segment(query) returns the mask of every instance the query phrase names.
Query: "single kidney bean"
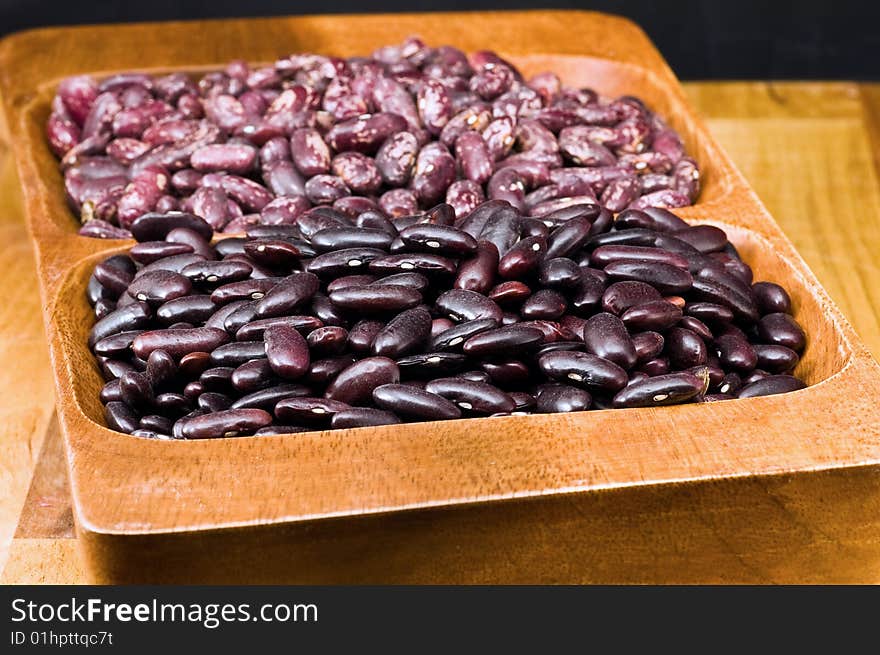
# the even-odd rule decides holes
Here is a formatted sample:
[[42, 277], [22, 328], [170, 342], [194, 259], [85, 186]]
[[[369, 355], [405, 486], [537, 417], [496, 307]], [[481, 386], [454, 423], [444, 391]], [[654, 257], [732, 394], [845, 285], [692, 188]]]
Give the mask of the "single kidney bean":
[[367, 403], [372, 399], [373, 390], [383, 385], [399, 383], [400, 377], [400, 371], [395, 361], [386, 357], [379, 356], [365, 358], [342, 370], [328, 386], [325, 395], [328, 399], [344, 402], [350, 405], [359, 405]]
[[416, 164], [411, 184], [415, 196], [422, 205], [434, 205], [445, 197], [446, 189], [456, 180], [456, 166], [454, 158], [442, 144], [436, 143], [431, 143], [421, 148], [416, 160]]
[[714, 349], [717, 354], [722, 365], [728, 368], [736, 369], [736, 371], [747, 373], [755, 368], [757, 364], [757, 355], [753, 347], [749, 342], [742, 338], [732, 334], [725, 334], [716, 338], [713, 345]]
[[347, 311], [355, 311], [372, 314], [393, 311], [399, 311], [414, 307], [422, 302], [422, 296], [419, 291], [410, 287], [395, 285], [380, 285], [375, 284], [362, 287], [350, 287], [333, 291], [329, 295], [331, 303], [340, 308]]
[[435, 252], [455, 256], [465, 256], [477, 250], [477, 241], [470, 234], [452, 226], [426, 223], [412, 225], [400, 231], [400, 238], [408, 249], [427, 252]]
[[372, 395], [374, 402], [381, 408], [413, 420], [440, 420], [461, 418], [461, 411], [455, 404], [440, 395], [410, 386], [399, 384], [385, 384], [373, 390]]
[[[310, 396], [312, 392], [309, 387], [301, 384], [285, 383], [257, 390], [242, 396], [232, 403], [230, 409], [260, 409], [273, 413], [278, 402], [287, 398], [306, 397]], [[256, 360], [261, 362], [265, 360]]]
[[503, 311], [496, 303], [485, 296], [476, 292], [462, 289], [453, 289], [442, 293], [437, 299], [436, 304], [437, 311], [455, 321], [470, 321], [487, 318], [501, 322]]
[[691, 330], [679, 327], [674, 327], [665, 334], [665, 352], [669, 358], [672, 365], [677, 368], [684, 369], [704, 364], [707, 359], [707, 350], [704, 340]]
[[391, 274], [401, 272], [421, 271], [426, 274], [435, 274], [444, 273], [452, 276], [456, 271], [456, 262], [448, 257], [426, 253], [408, 253], [391, 255], [375, 259], [370, 263], [369, 268], [372, 272], [380, 274]]
[[462, 348], [465, 354], [472, 356], [478, 356], [496, 355], [508, 352], [512, 349], [527, 349], [540, 343], [543, 339], [543, 333], [536, 328], [517, 325], [503, 327], [482, 331], [468, 338], [464, 343]]
[[[291, 316], [284, 316], [255, 320], [248, 320], [241, 324], [241, 320], [235, 321], [227, 321], [226, 330], [235, 333], [236, 341], [250, 341], [262, 339], [266, 329], [278, 325], [287, 325], [305, 334], [323, 326], [321, 319], [315, 316], [303, 315], [295, 315]], [[251, 319], [255, 314], [255, 302], [252, 306]], [[244, 316], [242, 320], [248, 317]]]
[[272, 421], [272, 417], [268, 412], [258, 409], [229, 409], [202, 415], [187, 419], [183, 422], [182, 431], [184, 437], [190, 439], [228, 438], [252, 433], [258, 429], [269, 425]]
[[264, 331], [265, 349], [266, 356], [273, 371], [280, 377], [286, 379], [296, 379], [301, 377], [308, 371], [310, 364], [309, 348], [305, 338], [295, 329], [287, 325], [280, 324], [269, 327]]
[[520, 310], [520, 315], [525, 319], [537, 319], [552, 320], [560, 318], [565, 312], [567, 308], [567, 302], [564, 296], [560, 293], [551, 289], [541, 289], [533, 294], [525, 301]]
[[343, 352], [347, 343], [348, 337], [348, 331], [344, 328], [337, 326], [326, 326], [310, 331], [307, 336], [307, 341], [311, 355], [337, 355]]
[[787, 292], [779, 285], [769, 282], [758, 282], [752, 285], [752, 289], [759, 311], [763, 315], [777, 313], [792, 314], [792, 305], [791, 300]]
[[290, 313], [295, 309], [310, 301], [319, 289], [319, 281], [317, 276], [312, 273], [296, 271], [271, 288], [257, 303], [255, 310], [255, 315], [260, 318], [270, 318]]
[[543, 354], [537, 362], [542, 372], [553, 380], [598, 390], [611, 392], [619, 390], [625, 386], [628, 380], [626, 371], [614, 362], [589, 353], [574, 351], [554, 351]]
[[676, 305], [666, 300], [656, 300], [632, 306], [625, 310], [620, 317], [628, 329], [664, 331], [679, 322], [682, 318], [682, 310]]
[[524, 277], [536, 269], [547, 253], [547, 241], [542, 237], [529, 237], [520, 240], [499, 259], [498, 272], [500, 276], [507, 279]]
[[790, 392], [805, 388], [805, 384], [797, 378], [789, 375], [771, 375], [745, 385], [736, 394], [736, 398], [749, 398]]
[[752, 346], [757, 356], [757, 367], [772, 374], [779, 374], [786, 373], [794, 369], [799, 360], [798, 354], [793, 350], [785, 346], [777, 345], [767, 345], [757, 344]]
[[419, 151], [419, 142], [415, 135], [406, 131], [401, 131], [390, 136], [381, 146], [376, 154], [375, 162], [384, 182], [390, 186], [404, 186], [410, 181]]
[[137, 336], [132, 345], [133, 353], [142, 359], [147, 359], [153, 351], [161, 349], [176, 359], [181, 359], [184, 355], [194, 352], [211, 352], [223, 344], [228, 342], [230, 338], [226, 332], [215, 328], [195, 327], [196, 328], [152, 330], [144, 332]]
[[453, 283], [454, 288], [486, 294], [493, 286], [499, 260], [498, 249], [494, 244], [488, 241], [479, 241], [475, 252], [472, 257], [466, 259], [459, 265], [456, 278]]
[[778, 312], [764, 315], [758, 322], [757, 327], [758, 336], [763, 342], [774, 345], [784, 346], [798, 353], [802, 352], [806, 345], [806, 337], [802, 328], [787, 314]]
[[372, 352], [376, 355], [391, 358], [396, 358], [409, 353], [425, 343], [430, 335], [432, 319], [429, 311], [421, 306], [401, 312], [377, 333], [371, 345]]
[[516, 407], [516, 403], [510, 395], [488, 383], [480, 381], [474, 381], [458, 377], [451, 378], [441, 378], [428, 382], [425, 391], [439, 395], [451, 401], [461, 409], [469, 413], [487, 415], [503, 412], [512, 412]]
[[401, 423], [400, 418], [392, 412], [371, 408], [352, 408], [350, 409], [341, 411], [334, 413], [331, 419], [331, 428], [336, 429], [365, 427], [372, 426], [392, 425]]
[[583, 331], [583, 336], [587, 352], [613, 362], [626, 369], [630, 369], [636, 364], [637, 356], [632, 341], [622, 320], [613, 314], [602, 312], [587, 319]]
[[549, 413], [583, 411], [589, 410], [593, 399], [588, 392], [572, 386], [563, 384], [546, 384], [540, 388], [536, 397], [535, 410], [539, 413]]
[[691, 373], [682, 371], [663, 375], [659, 375], [635, 382], [618, 392], [612, 400], [612, 406], [622, 408], [661, 406], [682, 403], [694, 399], [702, 393], [705, 385], [703, 380]]

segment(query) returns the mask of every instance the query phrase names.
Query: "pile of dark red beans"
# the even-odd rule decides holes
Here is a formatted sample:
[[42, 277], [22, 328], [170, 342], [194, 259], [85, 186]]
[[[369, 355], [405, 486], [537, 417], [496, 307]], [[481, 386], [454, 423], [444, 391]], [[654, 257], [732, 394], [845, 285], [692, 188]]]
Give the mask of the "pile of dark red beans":
[[100, 82], [85, 75], [60, 82], [47, 125], [48, 141], [61, 162], [68, 201], [83, 223], [80, 235], [129, 239], [132, 222], [143, 213], [180, 210], [202, 216], [216, 232], [243, 233], [251, 225], [291, 224], [312, 206], [330, 206], [353, 219], [367, 210], [380, 210], [389, 217], [413, 215], [445, 201], [460, 219], [485, 200], [506, 200], [521, 214], [539, 216], [576, 204], [597, 203], [615, 213], [627, 208], [678, 207], [693, 204], [699, 192], [699, 171], [677, 134], [635, 97], [601, 98], [592, 90], [566, 87], [554, 73], [541, 73], [526, 81], [513, 65], [488, 51], [466, 54], [449, 46], [432, 48], [415, 38], [378, 50], [369, 58], [342, 59], [309, 54], [294, 55], [257, 69], [237, 60], [223, 70], [194, 78], [181, 73], [160, 76], [132, 73], [115, 75]]
[[459, 216], [449, 203], [395, 219], [371, 208], [353, 217], [333, 207], [315, 207], [290, 224], [247, 226], [247, 235], [211, 241], [214, 230], [207, 220], [190, 213], [146, 213], [127, 226], [138, 243], [127, 253], [112, 256], [97, 265], [87, 287], [97, 319], [88, 340], [107, 382], [100, 394], [110, 428], [149, 438], [190, 439], [285, 433], [419, 421], [665, 405], [752, 397], [798, 390], [805, 384], [791, 374], [805, 346], [805, 334], [793, 319], [789, 294], [772, 282], [753, 282], [751, 270], [717, 226], [691, 226], [664, 208], [625, 209], [616, 216], [597, 204], [575, 204], [531, 218], [504, 200], [493, 200]]

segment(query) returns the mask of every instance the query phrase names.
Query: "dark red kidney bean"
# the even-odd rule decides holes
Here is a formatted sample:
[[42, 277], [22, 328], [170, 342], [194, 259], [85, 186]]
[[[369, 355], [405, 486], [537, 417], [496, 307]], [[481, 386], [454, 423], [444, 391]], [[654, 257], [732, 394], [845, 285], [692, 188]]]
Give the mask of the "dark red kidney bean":
[[558, 289], [566, 290], [578, 287], [581, 285], [582, 276], [580, 268], [575, 262], [570, 259], [562, 257], [546, 259], [539, 265], [538, 278], [540, 283], [546, 286]]
[[715, 252], [708, 255], [709, 259], [713, 262], [712, 266], [716, 266], [720, 264], [721, 269], [725, 271], [730, 276], [740, 281], [745, 285], [751, 285], [753, 281], [753, 272], [750, 266], [746, 264], [739, 259], [725, 252]]
[[226, 260], [222, 261], [201, 261], [188, 265], [181, 270], [181, 274], [196, 283], [214, 285], [221, 285], [246, 279], [253, 273], [253, 266], [243, 261]]
[[355, 428], [373, 426], [391, 425], [401, 423], [400, 418], [392, 412], [373, 408], [351, 408], [351, 409], [340, 411], [333, 414], [330, 425], [332, 429], [338, 429]]
[[274, 412], [276, 404], [280, 401], [288, 398], [305, 397], [310, 396], [312, 392], [310, 388], [301, 384], [286, 383], [260, 389], [244, 395], [232, 402], [231, 409], [262, 409], [268, 412]]
[[704, 267], [700, 270], [696, 277], [714, 282], [725, 287], [733, 292], [745, 302], [751, 303], [756, 307], [753, 294], [749, 283], [745, 282], [737, 277], [728, 273], [724, 268], [716, 265], [712, 265]]
[[[592, 249], [597, 249], [600, 247], [612, 245], [626, 245], [647, 247], [657, 245], [658, 248], [667, 249], [664, 241], [663, 245], [656, 244], [658, 234], [650, 230], [637, 228], [628, 230], [603, 232], [599, 234], [591, 235], [584, 245], [585, 248]], [[687, 247], [690, 248], [687, 244], [683, 244]]]
[[425, 343], [430, 335], [432, 321], [430, 313], [425, 307], [417, 307], [402, 312], [396, 316], [384, 327], [377, 333], [371, 345], [371, 350], [375, 355], [390, 358], [397, 358], [409, 353]]
[[461, 411], [455, 404], [440, 395], [410, 386], [401, 384], [387, 384], [377, 387], [372, 393], [373, 401], [381, 408], [407, 418], [417, 420], [440, 420], [461, 418]]
[[110, 429], [125, 433], [131, 433], [139, 428], [139, 416], [132, 408], [125, 403], [120, 401], [112, 401], [105, 404], [104, 411], [105, 421]]
[[623, 312], [620, 317], [629, 330], [645, 330], [664, 331], [679, 322], [682, 317], [682, 310], [676, 305], [666, 300], [656, 300], [631, 306]]
[[767, 345], [755, 344], [753, 348], [757, 356], [757, 367], [766, 371], [772, 374], [777, 374], [786, 373], [794, 369], [799, 360], [798, 354], [793, 350], [785, 346], [777, 345]]
[[338, 356], [320, 359], [313, 361], [307, 374], [304, 379], [304, 383], [316, 385], [325, 385], [342, 370], [356, 361], [356, 357], [350, 354], [346, 354]]
[[131, 352], [130, 348], [135, 337], [140, 334], [144, 330], [137, 330], [133, 331], [126, 331], [114, 334], [104, 338], [95, 343], [93, 350], [95, 355], [103, 357], [125, 359]]
[[546, 353], [539, 358], [538, 364], [542, 372], [551, 379], [581, 387], [609, 392], [613, 392], [623, 388], [627, 384], [628, 378], [625, 370], [612, 361], [586, 352], [570, 351], [554, 351]]
[[168, 392], [157, 395], [155, 401], [156, 408], [164, 414], [172, 416], [181, 416], [192, 410], [191, 404], [188, 398], [181, 394]]
[[398, 366], [410, 376], [417, 376], [433, 378], [457, 372], [467, 363], [468, 358], [460, 353], [442, 352], [431, 352], [405, 356], [397, 360]]
[[694, 399], [704, 391], [704, 380], [689, 372], [676, 372], [663, 375], [659, 375], [635, 382], [618, 392], [612, 399], [612, 406], [620, 408], [648, 407], [677, 404]]
[[762, 379], [767, 378], [770, 374], [765, 371], [756, 368], [748, 373], [749, 374], [743, 376], [742, 380], [743, 382], [743, 386], [746, 386]]
[[806, 345], [806, 336], [803, 330], [792, 317], [780, 312], [764, 315], [757, 323], [757, 334], [760, 340], [768, 344], [784, 346], [798, 353], [802, 352]]
[[491, 318], [483, 318], [464, 322], [457, 325], [453, 325], [431, 338], [431, 348], [434, 350], [460, 350], [460, 347], [471, 337], [480, 333], [496, 328], [499, 324], [498, 320]]
[[342, 310], [336, 307], [325, 294], [320, 293], [316, 293], [312, 300], [311, 307], [311, 313], [324, 325], [331, 325], [344, 327], [348, 327], [349, 323], [348, 319]]
[[335, 413], [352, 409], [349, 405], [343, 402], [324, 398], [304, 397], [295, 397], [281, 400], [276, 404], [275, 415], [281, 420], [295, 423], [318, 424], [327, 424]]
[[664, 337], [659, 333], [652, 331], [646, 331], [637, 333], [632, 335], [632, 341], [637, 357], [637, 362], [642, 363], [658, 356], [663, 350], [665, 343]]
[[213, 367], [205, 370], [199, 377], [199, 381], [205, 390], [227, 393], [231, 392], [232, 388], [232, 376], [235, 370], [233, 367]]
[[226, 438], [239, 436], [245, 434], [251, 434], [255, 431], [270, 424], [273, 417], [266, 411], [259, 409], [228, 409], [186, 419], [182, 426], [182, 433], [185, 438], [194, 439]]
[[684, 310], [686, 314], [707, 323], [713, 324], [724, 324], [732, 322], [734, 318], [733, 311], [726, 306], [712, 303], [697, 302], [687, 304]]
[[173, 427], [173, 421], [167, 417], [154, 414], [141, 417], [139, 423], [141, 430], [149, 431], [156, 434], [167, 435], [171, 434]]
[[662, 293], [671, 294], [680, 294], [688, 291], [694, 283], [693, 277], [688, 271], [666, 263], [653, 261], [638, 262], [618, 261], [605, 266], [604, 270], [611, 280], [623, 280], [638, 281], [648, 283]]
[[551, 289], [541, 289], [533, 294], [525, 301], [520, 310], [520, 314], [524, 319], [541, 320], [554, 320], [560, 318], [565, 312], [567, 308], [567, 302], [564, 296], [558, 292]]
[[154, 400], [154, 394], [153, 389], [147, 376], [143, 373], [135, 371], [128, 371], [119, 378], [119, 388], [121, 399], [130, 407], [136, 410], [142, 410], [150, 408], [153, 404]]
[[477, 241], [466, 232], [448, 225], [426, 224], [415, 224], [400, 231], [400, 238], [408, 248], [426, 252], [434, 252], [456, 256], [464, 256], [472, 253], [477, 250]]
[[786, 393], [799, 390], [806, 387], [805, 383], [794, 376], [788, 375], [771, 375], [747, 384], [736, 393], [736, 398], [748, 398]]
[[146, 360], [154, 350], [162, 350], [178, 360], [185, 355], [195, 352], [210, 352], [229, 341], [229, 335], [225, 332], [216, 328], [196, 327], [197, 328], [152, 330], [140, 334], [136, 337], [132, 346], [135, 355]]
[[214, 412], [218, 412], [229, 409], [231, 404], [231, 399], [224, 394], [213, 392], [204, 392], [197, 398], [197, 407], [209, 413]]
[[294, 267], [306, 254], [314, 254], [310, 252], [305, 252], [300, 242], [281, 238], [255, 238], [244, 244], [243, 249], [248, 259], [259, 265], [274, 268]]
[[716, 227], [709, 225], [699, 225], [697, 226], [691, 226], [678, 231], [673, 232], [673, 236], [691, 245], [701, 252], [706, 253], [722, 251], [728, 242], [726, 233], [722, 230]]
[[543, 333], [537, 328], [517, 325], [503, 327], [482, 331], [468, 338], [464, 343], [462, 348], [465, 354], [478, 357], [502, 354], [506, 352], [511, 352], [511, 349], [527, 349], [540, 343], [543, 339]]
[[[426, 291], [430, 285], [430, 281], [423, 274], [412, 272], [398, 273], [372, 280], [367, 284], [374, 285], [394, 285], [410, 287], [422, 292]], [[328, 284], [328, 291], [330, 290]]]
[[763, 315], [777, 313], [792, 314], [792, 305], [791, 300], [787, 292], [780, 286], [771, 282], [757, 282], [751, 286], [759, 312]]
[[120, 332], [144, 329], [149, 325], [152, 315], [150, 308], [146, 303], [136, 302], [115, 310], [96, 322], [89, 333], [88, 345], [92, 349], [99, 340]]
[[536, 269], [545, 256], [547, 249], [547, 241], [541, 237], [528, 237], [521, 240], [512, 247], [499, 259], [498, 272], [500, 276], [509, 279], [516, 279], [524, 277]]
[[473, 256], [461, 262], [458, 268], [456, 277], [453, 283], [453, 288], [471, 291], [483, 294], [487, 294], [494, 284], [499, 258], [497, 247], [489, 241], [479, 241], [475, 252]]
[[314, 234], [311, 240], [312, 245], [320, 252], [325, 252], [342, 249], [359, 248], [373, 248], [387, 251], [394, 237], [385, 230], [360, 227], [332, 227], [321, 230]]
[[185, 254], [170, 256], [157, 260], [140, 268], [135, 275], [135, 279], [150, 272], [165, 270], [180, 273], [188, 266], [194, 263], [205, 261], [203, 256], [194, 253], [190, 254]]
[[365, 272], [370, 263], [375, 260], [386, 256], [385, 251], [375, 248], [346, 248], [322, 254], [311, 260], [307, 266], [307, 270], [319, 276], [334, 277], [348, 274]]
[[348, 341], [348, 345], [351, 350], [357, 353], [365, 353], [369, 351], [376, 336], [385, 326], [384, 322], [372, 320], [360, 320], [349, 330]]
[[405, 253], [385, 256], [374, 260], [369, 265], [371, 271], [380, 274], [389, 274], [401, 272], [418, 271], [426, 274], [441, 273], [452, 275], [456, 273], [456, 264], [454, 260], [447, 257], [425, 253]]
[[480, 232], [479, 240], [493, 242], [501, 256], [507, 253], [520, 237], [518, 216], [515, 209], [505, 204], [500, 207], [489, 215]]
[[207, 240], [213, 236], [213, 228], [201, 217], [183, 212], [173, 212], [168, 214], [150, 213], [145, 213], [135, 218], [129, 228], [134, 239], [140, 242], [163, 240], [171, 230], [181, 227], [185, 227], [195, 231]]
[[575, 387], [563, 384], [548, 384], [541, 387], [536, 397], [535, 411], [539, 413], [554, 413], [580, 411], [585, 411], [590, 409], [592, 402], [592, 398], [588, 392]]
[[430, 335], [431, 341], [440, 334], [455, 326], [455, 323], [451, 320], [442, 316], [441, 318], [432, 319]]
[[662, 232], [674, 232], [685, 229], [689, 227], [688, 223], [667, 209], [661, 206], [652, 206], [648, 205], [640, 209], [652, 218], [654, 222], [653, 229]]
[[633, 368], [637, 360], [637, 355], [631, 338], [622, 320], [613, 314], [602, 312], [591, 317], [586, 321], [583, 332], [583, 337], [586, 347], [586, 351], [604, 359], [612, 361], [625, 369]]
[[329, 326], [316, 329], [310, 332], [307, 336], [307, 341], [311, 354], [320, 356], [341, 354], [344, 350], [348, 339], [348, 331], [342, 327], [336, 326]]
[[98, 282], [93, 273], [91, 274], [87, 283], [86, 296], [90, 305], [94, 306], [98, 300], [102, 300], [115, 301], [119, 294], [110, 291]]
[[371, 314], [402, 310], [414, 307], [422, 302], [422, 295], [417, 289], [398, 285], [385, 285], [373, 284], [368, 286], [337, 289], [329, 294], [330, 301], [336, 306], [347, 311], [354, 311]]
[[94, 269], [93, 274], [96, 281], [116, 297], [124, 293], [133, 280], [135, 272], [135, 266], [131, 259], [127, 257], [114, 256], [99, 263]]
[[573, 310], [576, 314], [589, 315], [593, 314], [598, 309], [606, 291], [604, 281], [591, 273], [582, 271], [581, 282], [572, 295], [571, 299], [571, 303]]
[[268, 292], [280, 282], [282, 278], [264, 278], [258, 279], [252, 278], [245, 280], [229, 283], [218, 287], [212, 291], [211, 297], [214, 302], [219, 305], [238, 300], [259, 300], [265, 296]]
[[460, 377], [438, 378], [427, 383], [425, 390], [443, 397], [451, 401], [461, 409], [473, 414], [489, 415], [501, 412], [512, 412], [516, 407], [516, 403], [510, 395], [494, 386], [485, 382], [468, 380]]
[[717, 354], [722, 365], [726, 368], [732, 368], [742, 372], [748, 372], [754, 369], [757, 364], [757, 355], [753, 347], [749, 342], [742, 338], [732, 334], [725, 334], [716, 338], [713, 344], [713, 348]]
[[278, 325], [287, 325], [306, 335], [313, 330], [324, 326], [321, 319], [315, 316], [305, 315], [295, 315], [291, 316], [284, 316], [248, 321], [238, 326], [239, 321], [230, 322], [226, 329], [234, 333], [237, 341], [261, 340], [266, 329]]
[[496, 303], [485, 296], [476, 292], [462, 289], [453, 289], [444, 292], [437, 298], [436, 308], [439, 313], [459, 322], [488, 318], [501, 322], [503, 312]]
[[641, 246], [619, 245], [606, 245], [596, 248], [589, 257], [592, 265], [600, 268], [616, 262], [636, 263], [641, 262], [658, 262], [688, 271], [689, 265], [687, 259], [678, 254], [658, 248]]
[[699, 336], [704, 342], [710, 343], [714, 340], [714, 336], [711, 330], [701, 321], [691, 316], [683, 316], [678, 323], [680, 327], [691, 330]]
[[525, 363], [518, 360], [501, 360], [499, 361], [484, 361], [480, 363], [480, 367], [489, 375], [493, 383], [506, 389], [519, 388], [528, 383], [531, 379], [531, 368]]
[[501, 306], [508, 307], [520, 306], [532, 293], [531, 289], [521, 281], [512, 281], [502, 282], [491, 289], [488, 294], [489, 298]]
[[215, 243], [215, 250], [220, 258], [226, 258], [234, 255], [241, 256], [244, 254], [244, 245], [247, 241], [247, 239], [243, 237], [227, 237]]
[[694, 280], [692, 287], [694, 294], [699, 300], [728, 307], [733, 313], [735, 318], [751, 323], [757, 322], [759, 316], [758, 309], [752, 297], [746, 296], [731, 286], [697, 276]]
[[521, 238], [538, 237], [542, 238], [546, 240], [549, 236], [550, 230], [542, 221], [532, 217], [521, 217], [519, 223]]
[[219, 346], [213, 349], [210, 354], [210, 365], [215, 367], [218, 366], [230, 366], [237, 367], [250, 360], [266, 358], [266, 344], [262, 341], [237, 341]]
[[320, 284], [317, 276], [312, 273], [296, 271], [274, 286], [258, 301], [255, 310], [255, 315], [260, 318], [270, 318], [288, 314], [307, 303], [312, 299], [319, 288]]
[[161, 304], [189, 294], [192, 289], [192, 284], [188, 277], [169, 271], [153, 271], [137, 278], [128, 286], [127, 293], [138, 300], [152, 304]]
[[355, 224], [357, 228], [379, 230], [383, 231], [393, 238], [399, 233], [392, 221], [379, 210], [369, 210], [359, 214], [356, 218]]
[[545, 256], [548, 259], [571, 256], [583, 247], [589, 238], [590, 222], [581, 218], [573, 218], [558, 228], [552, 231], [547, 241], [547, 250]]
[[286, 379], [296, 379], [301, 377], [308, 371], [310, 364], [309, 347], [304, 337], [295, 329], [287, 325], [280, 324], [267, 328], [264, 334], [266, 356], [273, 371], [280, 377]]
[[210, 354], [202, 351], [187, 353], [187, 354], [181, 357], [178, 368], [178, 372], [183, 378], [196, 379], [200, 377], [201, 373], [210, 366]]
[[326, 173], [330, 170], [330, 150], [318, 131], [312, 128], [300, 128], [293, 131], [290, 140], [290, 153], [294, 164], [301, 174], [308, 177]]
[[665, 352], [673, 366], [680, 369], [689, 368], [704, 364], [707, 359], [707, 351], [705, 343], [696, 333], [684, 328], [674, 327], [665, 334]]
[[497, 213], [502, 212], [510, 216], [508, 203], [501, 201], [490, 201], [481, 204], [466, 215], [456, 219], [454, 226], [469, 234], [475, 238], [478, 238], [488, 221]]
[[344, 402], [350, 405], [368, 404], [372, 399], [373, 390], [382, 385], [399, 383], [400, 377], [400, 371], [396, 363], [392, 359], [381, 357], [369, 357], [361, 360], [342, 370], [328, 386], [324, 397], [329, 399]]
[[163, 350], [155, 350], [148, 355], [145, 374], [151, 385], [155, 388], [159, 388], [173, 379], [178, 370], [177, 364], [172, 356]]
[[723, 377], [719, 384], [717, 386], [718, 392], [722, 394], [735, 394], [742, 386], [742, 378], [736, 373], [726, 373]]
[[216, 308], [209, 295], [191, 295], [174, 299], [159, 306], [156, 311], [156, 318], [165, 325], [169, 325], [179, 322], [185, 322], [195, 324], [202, 324], [215, 313]]
[[129, 253], [134, 260], [141, 264], [150, 264], [165, 257], [190, 253], [194, 252], [192, 246], [184, 243], [172, 243], [164, 241], [149, 241], [136, 244], [132, 248]]
[[115, 378], [105, 383], [99, 395], [100, 402], [105, 405], [111, 402], [123, 400], [120, 387], [120, 378]]
[[165, 237], [166, 241], [173, 243], [183, 243], [189, 245], [193, 250], [194, 254], [198, 255], [207, 260], [214, 260], [217, 256], [209, 241], [196, 232], [187, 228], [182, 227], [171, 230]]
[[417, 155], [419, 151], [419, 141], [411, 132], [401, 131], [390, 136], [380, 147], [375, 158], [375, 163], [385, 183], [393, 187], [405, 186], [409, 182], [413, 172]]
[[602, 306], [605, 311], [619, 316], [628, 308], [650, 301], [662, 300], [662, 295], [656, 288], [644, 282], [636, 281], [623, 281], [610, 284], [604, 292], [602, 299]]

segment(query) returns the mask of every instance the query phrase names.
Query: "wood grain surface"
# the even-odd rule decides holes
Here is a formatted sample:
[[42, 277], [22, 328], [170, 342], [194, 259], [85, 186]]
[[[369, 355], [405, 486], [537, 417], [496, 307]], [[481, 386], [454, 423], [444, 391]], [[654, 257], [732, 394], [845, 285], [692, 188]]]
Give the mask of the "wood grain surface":
[[[794, 243], [876, 357], [880, 357], [880, 266], [874, 258], [852, 254], [880, 251], [880, 86], [849, 83], [693, 83], [684, 85], [690, 99]], [[51, 372], [35, 293], [36, 275], [22, 218], [18, 183], [6, 149], [0, 150], [0, 233], [3, 239], [1, 288], [7, 302], [0, 306], [0, 386], [0, 415], [4, 418], [0, 450], [0, 566], [4, 566], [2, 582], [67, 583], [84, 581], [84, 572], [76, 550], [60, 436], [54, 422]], [[738, 565], [701, 579], [686, 560], [668, 562], [672, 580], [770, 582], [775, 578], [754, 555], [743, 560], [752, 517], [742, 517], [742, 534], [742, 541], [726, 545], [742, 559]], [[824, 532], [834, 518], [814, 512], [801, 517], [790, 516], [777, 537], [779, 549], [794, 558], [797, 544], [819, 539], [828, 544], [831, 556], [840, 557], [846, 535]], [[844, 520], [854, 542], [844, 563], [851, 581], [880, 582], [880, 571], [858, 558], [860, 538], [864, 548], [876, 535]], [[850, 488], [856, 503], [876, 501], [877, 477], [866, 470]], [[765, 519], [776, 522], [786, 506], [769, 496]], [[705, 513], [706, 522], [739, 519]], [[817, 236], [832, 233], [832, 239]]]

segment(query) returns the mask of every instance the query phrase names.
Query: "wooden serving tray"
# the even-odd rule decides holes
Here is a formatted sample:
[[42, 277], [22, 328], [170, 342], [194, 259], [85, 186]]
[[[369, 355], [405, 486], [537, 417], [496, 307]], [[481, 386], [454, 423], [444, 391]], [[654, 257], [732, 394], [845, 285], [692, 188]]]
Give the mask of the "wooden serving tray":
[[[774, 543], [773, 515], [754, 511], [779, 494], [805, 499], [833, 536], [842, 511], [852, 524], [880, 533], [876, 511], [880, 468], [880, 368], [733, 165], [689, 107], [674, 76], [640, 28], [623, 19], [589, 12], [524, 12], [308, 17], [49, 29], [9, 36], [0, 46], [0, 82], [34, 241], [78, 534], [89, 573], [98, 582], [235, 582], [416, 583], [641, 581], [654, 578], [645, 543], [682, 544], [677, 531], [713, 511], [720, 525], [753, 514], [757, 522], [735, 546], [720, 537], [689, 549], [679, 564], [716, 573], [741, 547], [762, 549], [781, 558], [796, 544]], [[796, 372], [811, 385], [791, 394], [703, 405], [452, 421], [294, 435], [185, 442], [149, 441], [121, 436], [104, 427], [98, 394], [102, 381], [85, 341], [93, 319], [83, 291], [93, 264], [130, 243], [80, 238], [64, 198], [61, 174], [42, 134], [55, 84], [65, 75], [133, 70], [194, 70], [238, 58], [265, 62], [295, 50], [356, 55], [415, 33], [471, 51], [490, 47], [509, 57], [528, 74], [552, 68], [569, 84], [590, 86], [608, 95], [627, 93], [643, 98], [679, 131], [704, 172], [701, 202], [680, 212], [684, 217], [722, 226], [761, 279], [774, 280], [788, 288], [810, 344]], [[876, 545], [838, 562], [810, 559], [810, 544], [800, 544], [795, 570], [837, 572], [841, 566], [878, 566], [880, 539]]]

